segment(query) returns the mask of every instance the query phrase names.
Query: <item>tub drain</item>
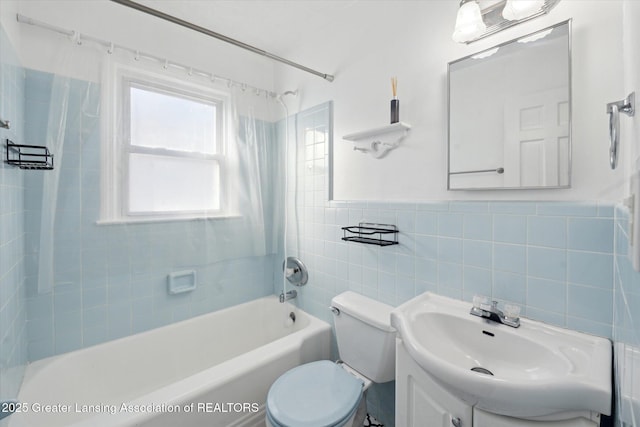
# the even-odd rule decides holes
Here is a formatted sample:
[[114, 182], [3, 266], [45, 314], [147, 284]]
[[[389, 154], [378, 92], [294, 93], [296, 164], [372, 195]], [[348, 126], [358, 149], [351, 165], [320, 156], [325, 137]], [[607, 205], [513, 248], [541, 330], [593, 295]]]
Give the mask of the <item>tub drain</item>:
[[471, 368], [472, 371], [477, 372], [484, 374], [493, 376], [494, 374], [490, 371], [484, 368], [480, 367]]

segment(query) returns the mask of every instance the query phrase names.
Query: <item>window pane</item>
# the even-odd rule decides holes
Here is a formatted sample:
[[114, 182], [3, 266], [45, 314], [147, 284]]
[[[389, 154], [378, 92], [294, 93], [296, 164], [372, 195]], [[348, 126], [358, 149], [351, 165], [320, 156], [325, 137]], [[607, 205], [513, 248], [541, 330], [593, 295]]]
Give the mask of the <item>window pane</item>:
[[216, 153], [216, 106], [211, 104], [134, 87], [130, 87], [131, 116], [130, 120], [131, 144], [139, 146], [212, 154]]
[[170, 157], [142, 154], [131, 154], [129, 158], [129, 209], [131, 213], [150, 212], [170, 212], [216, 210], [220, 210], [220, 174], [218, 161]]

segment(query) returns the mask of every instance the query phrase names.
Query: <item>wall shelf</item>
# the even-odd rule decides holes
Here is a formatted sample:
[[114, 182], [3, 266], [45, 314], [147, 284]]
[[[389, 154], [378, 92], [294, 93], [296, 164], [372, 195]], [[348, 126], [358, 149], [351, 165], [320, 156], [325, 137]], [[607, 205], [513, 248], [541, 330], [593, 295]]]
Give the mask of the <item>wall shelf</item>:
[[368, 244], [372, 244], [380, 246], [386, 246], [398, 244], [398, 230], [395, 225], [385, 224], [367, 223], [363, 222], [356, 226], [352, 226], [342, 227], [343, 233], [342, 240]]
[[53, 159], [53, 155], [46, 146], [41, 146], [18, 144], [13, 143], [10, 139], [6, 139], [6, 163], [17, 166], [21, 169], [42, 170], [51, 170], [54, 168]]
[[398, 147], [403, 139], [406, 137], [412, 125], [402, 122], [398, 122], [388, 125], [346, 135], [342, 139], [353, 142], [355, 151], [359, 151], [365, 153], [369, 153], [375, 158], [379, 159], [384, 157], [390, 151]]

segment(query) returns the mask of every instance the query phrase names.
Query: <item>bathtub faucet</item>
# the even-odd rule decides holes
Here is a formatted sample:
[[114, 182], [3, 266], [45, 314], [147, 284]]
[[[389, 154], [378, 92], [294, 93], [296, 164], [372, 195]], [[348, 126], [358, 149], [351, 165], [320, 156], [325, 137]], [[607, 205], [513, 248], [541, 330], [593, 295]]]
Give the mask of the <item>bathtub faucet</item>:
[[279, 297], [280, 304], [281, 303], [283, 303], [288, 300], [293, 299], [297, 297], [297, 292], [296, 290], [292, 290], [285, 293], [281, 293]]

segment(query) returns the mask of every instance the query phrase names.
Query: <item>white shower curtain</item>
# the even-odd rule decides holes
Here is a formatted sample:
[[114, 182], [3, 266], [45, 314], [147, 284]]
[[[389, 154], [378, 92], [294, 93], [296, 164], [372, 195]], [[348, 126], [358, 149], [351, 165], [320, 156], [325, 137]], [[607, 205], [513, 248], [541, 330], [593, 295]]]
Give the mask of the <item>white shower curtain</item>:
[[[185, 70], [136, 57], [126, 50], [112, 49], [90, 42], [70, 42], [59, 56], [58, 72], [51, 78], [46, 137], [46, 144], [55, 156], [55, 170], [31, 175], [29, 191], [41, 191], [38, 233], [31, 238], [30, 249], [37, 264], [37, 293], [49, 292], [59, 284], [80, 286], [85, 280], [111, 282], [115, 272], [125, 274], [137, 267], [139, 257], [150, 257], [149, 264], [169, 271], [183, 268], [220, 272], [217, 263], [237, 259], [275, 255], [281, 245], [282, 211], [284, 192], [281, 188], [285, 164], [274, 121], [283, 116], [282, 105], [270, 94], [192, 74]], [[104, 224], [100, 204], [105, 198], [98, 193], [105, 190], [104, 161], [99, 160], [105, 151], [101, 144], [118, 142], [119, 131], [111, 132], [113, 141], [105, 141], [104, 125], [105, 103], [100, 99], [110, 95], [104, 78], [110, 63], [115, 61], [130, 67], [154, 68], [156, 73], [165, 73], [172, 79], [183, 79], [190, 84], [207, 85], [228, 93], [230, 102], [226, 150], [227, 164], [228, 198], [233, 210], [231, 217], [194, 219], [161, 223], [132, 223]], [[96, 255], [93, 266], [88, 258], [103, 252], [103, 257]], [[43, 117], [31, 117], [33, 121], [43, 121]], [[124, 167], [116, 161], [116, 168]]]
[[[37, 88], [50, 93], [36, 95], [48, 98], [49, 102], [45, 109], [46, 114], [34, 117], [32, 112], [25, 112], [25, 117], [38, 123], [28, 122], [31, 126], [38, 127], [46, 123], [44, 132], [39, 135], [44, 137], [42, 141], [27, 141], [34, 145], [46, 145], [54, 155], [54, 170], [39, 172], [37, 177], [30, 177], [29, 182], [34, 183], [41, 195], [39, 228], [33, 228], [39, 230], [38, 243], [34, 243], [32, 247], [37, 253], [37, 293], [51, 292], [55, 282], [54, 254], [56, 223], [56, 216], [68, 209], [68, 205], [58, 199], [61, 168], [64, 160], [65, 142], [70, 136], [71, 129], [77, 129], [77, 122], [89, 117], [97, 118], [99, 111], [97, 107], [89, 104], [88, 98], [95, 89], [99, 71], [100, 55], [95, 49], [81, 49], [78, 44], [70, 42], [53, 55], [55, 71], [51, 77], [51, 83], [49, 87], [43, 86]], [[88, 81], [82, 91], [72, 94], [72, 74], [79, 76], [97, 76]], [[70, 100], [74, 95], [81, 97], [72, 107]], [[36, 191], [33, 187], [28, 191]]]

